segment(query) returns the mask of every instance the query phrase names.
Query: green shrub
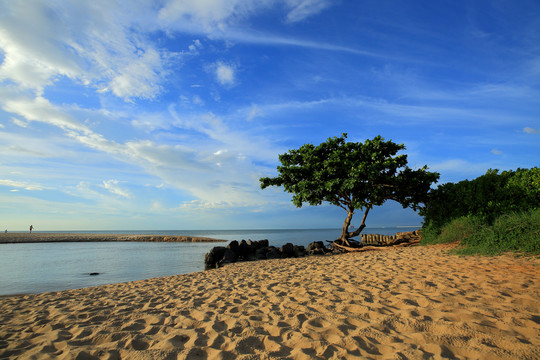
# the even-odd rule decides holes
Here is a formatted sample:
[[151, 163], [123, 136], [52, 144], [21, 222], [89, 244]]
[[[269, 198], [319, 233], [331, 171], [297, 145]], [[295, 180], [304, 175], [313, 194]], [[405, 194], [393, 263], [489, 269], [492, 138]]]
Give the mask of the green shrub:
[[501, 216], [494, 221], [493, 225], [478, 227], [476, 231], [466, 238], [461, 242], [468, 248], [467, 252], [494, 253], [498, 253], [506, 251], [519, 251], [536, 254], [540, 254], [540, 210], [537, 210], [529, 212], [515, 213]]
[[491, 255], [509, 251], [514, 251], [535, 254], [540, 254], [540, 209], [532, 211], [508, 214], [500, 216], [491, 224], [484, 223], [479, 217], [462, 217], [455, 219], [448, 224], [439, 229], [428, 227], [422, 230], [422, 244], [430, 244], [459, 242], [463, 247], [456, 251], [460, 254], [482, 254]]
[[439, 229], [433, 226], [429, 226], [422, 229], [422, 244], [431, 244], [446, 243], [461, 242], [476, 232], [482, 225], [478, 218], [474, 217], [461, 217], [453, 220], [448, 224]]

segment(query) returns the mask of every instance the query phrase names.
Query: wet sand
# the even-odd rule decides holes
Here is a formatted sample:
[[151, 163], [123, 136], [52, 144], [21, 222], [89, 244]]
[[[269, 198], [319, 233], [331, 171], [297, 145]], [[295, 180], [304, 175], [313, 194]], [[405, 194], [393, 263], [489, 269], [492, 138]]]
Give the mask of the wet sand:
[[532, 257], [518, 258], [512, 255], [489, 257], [463, 257], [447, 254], [447, 246], [415, 247], [382, 251], [238, 263], [205, 272], [44, 294], [0, 298], [0, 358], [123, 359], [455, 359], [540, 359], [540, 259]]

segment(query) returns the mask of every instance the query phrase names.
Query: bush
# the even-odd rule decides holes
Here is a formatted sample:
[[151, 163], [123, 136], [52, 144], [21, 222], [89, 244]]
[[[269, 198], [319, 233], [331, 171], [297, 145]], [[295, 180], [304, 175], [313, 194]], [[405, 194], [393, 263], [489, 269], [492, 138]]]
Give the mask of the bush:
[[497, 218], [491, 226], [482, 226], [469, 236], [462, 242], [468, 248], [467, 252], [494, 253], [498, 253], [506, 251], [519, 251], [536, 254], [540, 254], [540, 209], [529, 212], [508, 214]]
[[507, 251], [514, 251], [525, 252], [535, 254], [540, 254], [540, 209], [528, 212], [515, 213], [499, 216], [491, 225], [481, 221], [480, 217], [461, 217], [452, 221], [448, 224], [439, 229], [429, 226], [422, 230], [422, 244], [429, 244], [458, 242], [465, 247], [456, 251], [460, 254], [498, 254]]
[[481, 222], [475, 217], [461, 217], [451, 221], [451, 222], [440, 229], [430, 226], [422, 229], [422, 244], [432, 244], [447, 243], [460, 242], [460, 243], [473, 234], [482, 226]]
[[431, 191], [425, 207], [420, 211], [420, 215], [424, 216], [423, 232], [433, 237], [440, 235], [444, 226], [461, 217], [475, 218], [482, 223], [488, 225], [493, 225], [495, 220], [503, 215], [518, 212], [527, 212], [537, 209], [540, 205], [540, 168], [518, 169], [514, 171], [505, 171], [501, 173], [497, 170], [488, 170], [485, 174], [471, 181], [467, 180], [456, 183], [446, 183]]

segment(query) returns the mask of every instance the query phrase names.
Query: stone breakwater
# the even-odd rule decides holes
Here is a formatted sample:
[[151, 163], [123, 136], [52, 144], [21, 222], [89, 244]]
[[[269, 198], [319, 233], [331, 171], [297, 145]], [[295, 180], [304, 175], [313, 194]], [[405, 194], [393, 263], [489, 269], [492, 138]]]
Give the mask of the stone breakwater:
[[205, 237], [165, 235], [146, 235], [124, 234], [107, 234], [85, 233], [4, 233], [0, 235], [0, 243], [31, 243], [54, 242], [117, 242], [122, 241], [145, 242], [223, 242], [226, 240]]
[[205, 255], [205, 269], [219, 268], [227, 264], [234, 263], [240, 261], [248, 261], [299, 257], [303, 257], [307, 255], [322, 255], [333, 250], [326, 247], [322, 241], [313, 242], [306, 247], [295, 245], [288, 243], [278, 248], [273, 246], [269, 246], [269, 241], [265, 239], [256, 241], [248, 240], [241, 240], [241, 242], [234, 240], [229, 243], [227, 247], [219, 246], [212, 248], [210, 252]]

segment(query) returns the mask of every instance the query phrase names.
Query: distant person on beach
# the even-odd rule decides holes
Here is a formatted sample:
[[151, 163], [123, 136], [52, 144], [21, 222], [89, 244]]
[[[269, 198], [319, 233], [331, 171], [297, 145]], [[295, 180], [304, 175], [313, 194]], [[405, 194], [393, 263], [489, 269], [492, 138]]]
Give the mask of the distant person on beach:
[[30, 225], [30, 229], [29, 227], [30, 233], [32, 233], [33, 227], [34, 229], [33, 225]]
[[5, 232], [6, 233], [9, 231], [6, 229]]

